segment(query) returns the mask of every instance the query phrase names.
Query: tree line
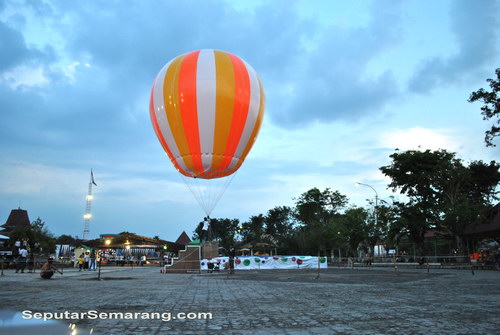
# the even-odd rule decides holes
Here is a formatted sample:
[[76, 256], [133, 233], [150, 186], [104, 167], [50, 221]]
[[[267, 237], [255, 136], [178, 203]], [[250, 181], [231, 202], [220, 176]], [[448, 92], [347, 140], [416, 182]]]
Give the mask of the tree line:
[[[372, 201], [368, 209], [351, 204], [347, 196], [337, 190], [312, 188], [296, 198], [293, 207], [278, 206], [268, 210], [266, 214], [254, 215], [242, 223], [237, 219], [219, 218], [211, 219], [209, 236], [227, 249], [230, 245], [261, 242], [268, 243], [276, 247], [280, 254], [294, 254], [315, 255], [319, 251], [325, 254], [339, 250], [342, 255], [356, 255], [359, 248], [372, 253], [376, 244], [383, 244], [386, 250], [396, 248], [404, 240], [412, 241], [420, 255], [425, 255], [424, 240], [426, 232], [433, 230], [454, 238], [457, 248], [463, 255], [466, 251], [465, 246], [465, 228], [469, 225], [483, 222], [497, 199], [496, 189], [500, 180], [500, 165], [494, 161], [487, 163], [480, 161], [473, 161], [466, 163], [451, 152], [445, 150], [425, 151], [412, 150], [401, 152], [397, 150], [390, 156], [391, 160], [389, 165], [380, 167], [380, 171], [391, 180], [387, 187], [397, 194], [403, 195], [404, 200], [394, 200], [393, 196], [387, 201], [382, 199], [376, 204]], [[199, 238], [203, 226], [201, 222], [194, 231], [193, 238]]]

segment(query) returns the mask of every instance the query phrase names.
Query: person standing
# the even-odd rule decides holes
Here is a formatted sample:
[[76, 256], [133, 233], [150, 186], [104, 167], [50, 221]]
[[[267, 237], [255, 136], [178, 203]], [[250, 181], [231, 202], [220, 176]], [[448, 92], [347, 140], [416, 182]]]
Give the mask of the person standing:
[[229, 272], [230, 274], [234, 274], [234, 263], [236, 255], [236, 251], [233, 245], [229, 249], [228, 253], [229, 259]]
[[89, 260], [89, 270], [91, 271], [95, 271], [96, 269], [96, 257], [95, 252], [93, 249], [90, 253]]
[[205, 217], [203, 223], [202, 231], [201, 233], [200, 242], [207, 241], [208, 241], [208, 231], [210, 223], [210, 221], [209, 217]]
[[84, 255], [84, 269], [89, 270], [90, 257], [90, 253], [88, 250]]
[[27, 257], [28, 255], [28, 251], [24, 248], [26, 247], [21, 247], [19, 250], [19, 257], [17, 258], [17, 262], [16, 273], [18, 273], [20, 269], [22, 274], [23, 273], [26, 266]]
[[34, 254], [32, 253], [30, 253], [28, 263], [28, 273], [35, 273], [35, 263]]
[[74, 252], [73, 251], [71, 258], [72, 264], [74, 268], [77, 268], [78, 267], [78, 263], [77, 258]]
[[84, 264], [85, 259], [84, 258], [84, 254], [82, 253], [78, 259], [77, 259], [79, 267], [79, 271], [82, 271]]

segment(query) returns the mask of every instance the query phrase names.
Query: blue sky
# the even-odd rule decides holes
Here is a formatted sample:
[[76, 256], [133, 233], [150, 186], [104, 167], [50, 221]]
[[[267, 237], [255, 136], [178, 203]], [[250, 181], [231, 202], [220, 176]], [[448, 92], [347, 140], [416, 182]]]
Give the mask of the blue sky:
[[261, 132], [251, 152], [211, 216], [237, 218], [243, 221], [277, 206], [293, 205], [295, 198], [312, 187], [331, 188], [347, 195], [353, 204], [364, 206], [375, 193], [367, 187], [355, 187], [354, 182], [359, 181], [373, 186], [383, 200], [393, 194], [386, 188], [388, 181], [377, 169], [389, 163], [389, 156], [396, 149], [445, 149], [456, 152], [465, 161], [479, 159], [487, 161], [499, 158], [500, 149], [484, 147], [484, 132], [491, 125], [480, 116], [480, 104], [467, 103], [470, 92], [485, 86], [500, 63], [500, 1], [486, 1], [227, 1], [0, 1], [0, 221], [7, 219], [11, 209], [19, 207], [28, 210], [31, 219], [42, 218], [53, 233], [82, 236], [85, 200], [91, 167], [98, 185], [94, 190], [93, 216], [90, 236], [126, 231], [173, 240], [184, 230], [190, 235], [204, 214], [164, 153], [154, 134], [148, 114], [149, 93], [155, 76], [164, 64], [179, 54], [202, 48], [227, 50], [246, 60], [259, 74], [266, 93], [266, 113]]

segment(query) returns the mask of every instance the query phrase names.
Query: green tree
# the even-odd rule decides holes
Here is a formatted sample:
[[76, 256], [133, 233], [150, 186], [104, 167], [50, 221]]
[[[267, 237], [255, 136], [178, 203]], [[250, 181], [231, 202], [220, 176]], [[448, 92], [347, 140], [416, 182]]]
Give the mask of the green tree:
[[263, 215], [259, 214], [259, 215], [250, 217], [249, 221], [242, 223], [239, 227], [240, 230], [239, 233], [242, 237], [242, 241], [245, 243], [254, 242], [261, 242], [261, 237], [264, 232], [264, 225], [265, 219]]
[[373, 252], [376, 244], [385, 243], [386, 250], [394, 247], [394, 243], [390, 238], [394, 236], [390, 236], [391, 229], [395, 224], [398, 216], [396, 208], [394, 204], [394, 199], [392, 199], [392, 204], [380, 199], [378, 206], [375, 208], [377, 216], [377, 220], [374, 219], [374, 215], [369, 215], [366, 221], [367, 229], [367, 238], [366, 242], [371, 252]]
[[487, 146], [495, 146], [492, 141], [495, 137], [499, 136], [500, 132], [500, 103], [499, 99], [500, 83], [500, 68], [497, 68], [495, 72], [496, 72], [497, 80], [490, 78], [486, 80], [489, 84], [491, 91], [488, 91], [482, 88], [481, 87], [478, 91], [472, 92], [468, 100], [470, 102], [480, 101], [484, 104], [481, 108], [484, 121], [485, 120], [495, 119], [490, 130], [485, 131], [485, 141]]
[[298, 224], [293, 235], [293, 241], [300, 252], [307, 254], [316, 255], [319, 249], [324, 252], [337, 246], [336, 241], [335, 221], [340, 217], [342, 212], [348, 203], [348, 198], [344, 195], [337, 191], [331, 191], [328, 187], [324, 191], [314, 188], [302, 194], [297, 200], [294, 212], [295, 218]]
[[76, 239], [69, 235], [63, 234], [58, 237], [57, 236], [56, 242], [57, 244], [74, 245], [75, 245], [76, 241]]
[[407, 236], [416, 246], [420, 255], [425, 255], [424, 245], [425, 233], [429, 230], [437, 227], [429, 222], [429, 216], [426, 207], [415, 201], [411, 200], [407, 202], [396, 202], [397, 209], [399, 214], [399, 218], [397, 222], [398, 228], [394, 229], [399, 235], [397, 237], [398, 241], [402, 236]]
[[295, 216], [299, 222], [305, 225], [320, 223], [326, 223], [342, 210], [348, 204], [348, 200], [346, 196], [337, 191], [332, 191], [327, 187], [323, 192], [316, 188], [313, 188], [301, 195], [298, 199], [295, 206]]
[[[337, 218], [336, 223], [332, 224], [333, 232], [337, 231], [337, 235], [336, 237], [337, 243], [341, 243], [347, 251], [347, 255], [355, 256], [357, 250], [361, 243], [367, 240], [368, 236], [368, 227], [367, 222], [369, 215], [368, 211], [360, 207], [351, 207], [346, 210], [344, 214]], [[335, 238], [335, 234], [329, 235]]]
[[442, 213], [442, 219], [441, 226], [451, 233], [455, 238], [458, 249], [465, 253], [464, 233], [467, 226], [480, 221], [482, 217], [490, 207], [492, 201], [496, 200], [496, 188], [500, 180], [499, 164], [493, 161], [488, 164], [481, 161], [473, 161], [466, 167], [461, 160], [455, 159], [451, 168], [443, 172], [436, 188], [441, 191], [442, 196], [440, 206]]
[[12, 241], [12, 245], [16, 241], [27, 241], [31, 251], [32, 252], [54, 253], [56, 246], [56, 240], [52, 234], [48, 230], [45, 226], [45, 222], [38, 217], [36, 220], [31, 223], [29, 227], [18, 228], [11, 232], [10, 237], [10, 241]]
[[278, 249], [280, 253], [286, 252], [291, 253], [293, 249], [291, 246], [292, 237], [294, 233], [294, 228], [295, 222], [292, 208], [285, 206], [278, 206], [268, 211], [264, 219], [264, 236], [266, 237], [267, 241], [274, 245]]
[[425, 232], [431, 229], [438, 228], [446, 230], [455, 237], [458, 248], [464, 250], [463, 235], [466, 227], [472, 223], [477, 222], [483, 212], [491, 206], [491, 201], [496, 199], [496, 188], [500, 180], [499, 165], [493, 161], [488, 164], [481, 161], [473, 161], [468, 166], [453, 153], [443, 150], [433, 151], [427, 150], [423, 152], [410, 150], [405, 152], [391, 154], [392, 164], [381, 168], [382, 172], [391, 178], [389, 186], [394, 190], [406, 195], [410, 200], [406, 203], [397, 203], [400, 218], [399, 223], [406, 227], [399, 227], [399, 231], [408, 235], [417, 246], [422, 255], [424, 254], [423, 245]]
[[389, 186], [393, 190], [405, 195], [409, 198], [409, 203], [399, 203], [398, 207], [401, 217], [407, 226], [406, 231], [414, 243], [416, 243], [420, 253], [424, 254], [423, 244], [425, 232], [438, 226], [440, 219], [439, 204], [442, 196], [438, 186], [443, 172], [452, 168], [456, 161], [455, 155], [444, 150], [431, 151], [429, 150], [424, 151], [410, 150], [409, 151], [393, 153], [390, 157], [392, 160], [391, 164], [380, 168], [383, 174], [391, 178], [391, 182]]

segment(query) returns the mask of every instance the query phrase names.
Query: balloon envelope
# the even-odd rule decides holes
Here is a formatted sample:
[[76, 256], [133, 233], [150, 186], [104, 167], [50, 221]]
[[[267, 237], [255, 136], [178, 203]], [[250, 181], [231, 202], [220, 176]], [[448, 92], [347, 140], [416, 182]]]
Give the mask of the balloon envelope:
[[154, 130], [163, 148], [178, 171], [188, 177], [210, 179], [228, 176], [238, 170], [251, 148], [257, 136], [263, 119], [265, 100], [263, 87], [254, 69], [239, 57], [227, 52], [216, 50], [197, 50], [178, 56], [166, 64], [158, 74], [153, 86], [150, 99], [150, 114]]

